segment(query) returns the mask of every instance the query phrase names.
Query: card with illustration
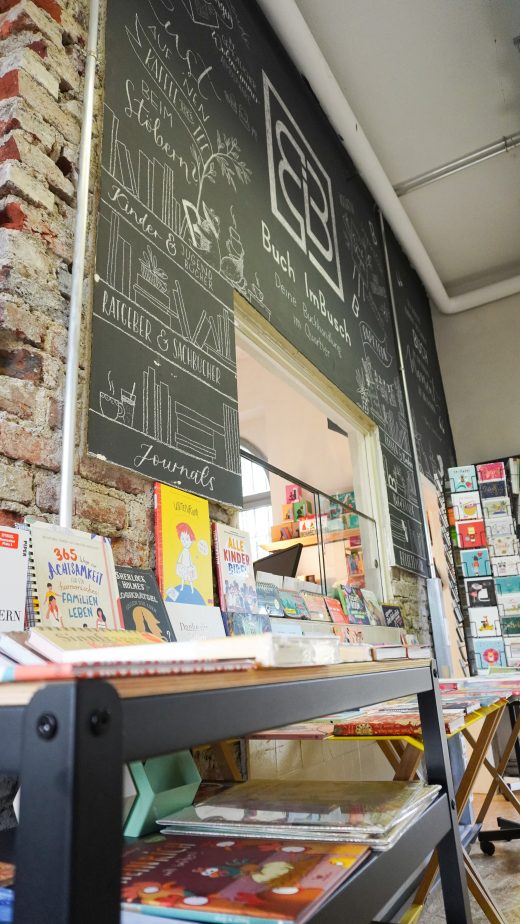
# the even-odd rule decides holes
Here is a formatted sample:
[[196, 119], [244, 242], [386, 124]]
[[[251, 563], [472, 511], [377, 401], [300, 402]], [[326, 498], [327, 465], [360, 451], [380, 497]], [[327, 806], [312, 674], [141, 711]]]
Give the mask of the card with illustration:
[[448, 483], [449, 489], [453, 492], [477, 490], [477, 481], [475, 465], [468, 465], [466, 466], [459, 466], [448, 468]]
[[456, 533], [456, 538], [455, 545], [461, 549], [478, 548], [487, 546], [486, 530], [483, 519], [469, 521], [458, 521], [455, 527]]
[[484, 577], [491, 576], [492, 570], [488, 548], [478, 548], [471, 550], [459, 550], [455, 556], [455, 562], [460, 569], [463, 577], [467, 578], [474, 577]]
[[154, 487], [157, 576], [163, 600], [171, 603], [213, 606], [213, 579], [212, 575], [209, 506], [207, 500], [156, 482]]
[[482, 579], [466, 579], [464, 583], [465, 585], [465, 590], [468, 606], [473, 607], [493, 607], [497, 605], [494, 582], [493, 578], [484, 578]]
[[500, 619], [502, 634], [505, 636], [520, 636], [520, 614], [504, 617]]
[[517, 554], [494, 558], [492, 560], [492, 569], [495, 577], [503, 577], [520, 575], [520, 558]]
[[502, 479], [498, 480], [480, 482], [480, 495], [482, 499], [498, 498], [507, 497], [508, 495], [506, 481]]
[[453, 512], [453, 517], [454, 521], [480, 519], [482, 518], [482, 512], [479, 491], [469, 491], [451, 494], [451, 509]]
[[505, 467], [503, 461], [496, 461], [494, 462], [485, 463], [476, 465], [478, 481], [483, 482], [491, 480], [505, 480]]
[[494, 557], [514, 556], [518, 556], [519, 547], [517, 537], [511, 535], [507, 536], [497, 536], [489, 539], [489, 547], [490, 555]]
[[472, 637], [483, 637], [499, 635], [501, 631], [500, 627], [498, 607], [482, 607], [478, 606], [468, 608], [470, 631]]
[[509, 498], [504, 497], [502, 498], [491, 498], [482, 500], [482, 507], [485, 520], [492, 520], [501, 517], [507, 517], [511, 518], [511, 507]]
[[497, 636], [492, 638], [478, 638], [474, 639], [473, 644], [477, 669], [484, 669], [496, 666], [506, 666], [505, 649], [503, 638]]

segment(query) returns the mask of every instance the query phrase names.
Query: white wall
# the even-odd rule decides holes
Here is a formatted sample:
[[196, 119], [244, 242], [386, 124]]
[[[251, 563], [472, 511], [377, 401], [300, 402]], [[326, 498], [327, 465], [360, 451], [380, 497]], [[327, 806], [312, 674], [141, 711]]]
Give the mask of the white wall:
[[520, 294], [495, 303], [450, 316], [442, 315], [434, 309], [433, 318], [437, 347], [459, 465], [520, 453]]

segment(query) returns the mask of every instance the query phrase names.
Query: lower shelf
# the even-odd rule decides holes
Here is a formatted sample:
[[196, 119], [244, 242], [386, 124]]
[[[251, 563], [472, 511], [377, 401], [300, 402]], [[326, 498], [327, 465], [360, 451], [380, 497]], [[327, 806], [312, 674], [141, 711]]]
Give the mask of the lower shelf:
[[312, 924], [345, 924], [345, 920], [361, 924], [370, 924], [380, 911], [392, 898], [402, 884], [430, 854], [449, 829], [450, 823], [447, 795], [442, 795], [432, 804], [390, 850], [380, 853], [373, 853], [368, 861], [357, 870], [312, 919]]

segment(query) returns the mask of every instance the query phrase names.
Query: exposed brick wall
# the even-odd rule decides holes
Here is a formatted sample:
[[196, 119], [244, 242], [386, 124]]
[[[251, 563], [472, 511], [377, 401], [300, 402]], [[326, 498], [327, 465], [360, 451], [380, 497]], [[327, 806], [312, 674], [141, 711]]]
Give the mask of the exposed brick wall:
[[391, 580], [395, 603], [399, 604], [402, 608], [406, 631], [416, 635], [421, 643], [430, 644], [431, 640], [429, 621], [429, 610], [427, 594], [426, 580], [407, 571], [394, 567], [391, 571]]

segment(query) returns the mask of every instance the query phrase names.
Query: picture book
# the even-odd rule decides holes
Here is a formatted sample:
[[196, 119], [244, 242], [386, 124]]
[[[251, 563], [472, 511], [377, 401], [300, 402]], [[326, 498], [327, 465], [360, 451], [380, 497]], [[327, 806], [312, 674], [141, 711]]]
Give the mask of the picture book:
[[249, 534], [246, 532], [222, 523], [214, 522], [213, 527], [214, 549], [220, 602], [220, 606], [223, 611], [257, 612], [258, 605]]
[[500, 637], [494, 637], [490, 638], [477, 638], [473, 640], [473, 644], [477, 669], [484, 669], [493, 666], [506, 666], [504, 640]]
[[448, 483], [449, 489], [453, 492], [477, 490], [477, 480], [475, 466], [471, 465], [466, 466], [459, 466], [448, 468]]
[[174, 603], [214, 606], [209, 509], [207, 500], [166, 485], [155, 482], [154, 488], [155, 528], [158, 584], [164, 600]]
[[499, 480], [485, 481], [479, 484], [480, 495], [482, 499], [507, 497], [508, 495], [506, 481], [502, 479]]
[[495, 462], [484, 463], [476, 466], [478, 479], [479, 482], [483, 482], [491, 480], [505, 480], [505, 467], [503, 461], [497, 461]]
[[297, 591], [293, 591], [283, 588], [279, 593], [284, 614], [288, 617], [302, 619], [309, 619], [310, 615], [302, 594]]
[[175, 637], [178, 641], [195, 641], [203, 639], [220, 638], [226, 636], [221, 612], [218, 607], [188, 604], [165, 602], [166, 611]]
[[363, 597], [359, 589], [346, 583], [338, 585], [336, 589], [343, 608], [347, 616], [350, 623], [370, 624], [370, 620]]
[[404, 622], [402, 612], [402, 607], [394, 604], [387, 604], [383, 603], [382, 608], [385, 625], [390, 627], [403, 628], [404, 630]]
[[225, 629], [226, 635], [230, 636], [239, 635], [256, 635], [272, 631], [270, 619], [268, 615], [262, 614], [238, 612], [222, 613], [223, 622]]
[[[418, 781], [349, 782], [320, 780], [319, 785], [314, 781], [294, 780], [254, 780], [221, 791], [189, 807], [159, 819], [157, 824], [174, 827], [178, 831], [194, 830], [209, 825], [222, 828], [221, 835], [232, 830], [236, 833], [247, 828], [252, 832], [266, 824], [286, 831], [284, 838], [291, 837], [291, 828], [315, 829], [316, 834], [346, 836], [365, 834], [384, 835], [413, 812], [420, 805], [425, 806], [441, 787], [427, 785]], [[334, 724], [331, 720], [324, 722], [301, 723], [300, 728], [319, 726], [331, 735]]]
[[125, 629], [146, 632], [157, 636], [165, 641], [176, 641], [175, 635], [154, 575], [151, 570], [128, 567], [116, 566], [116, 575], [124, 625]]
[[471, 636], [476, 637], [483, 637], [492, 636], [500, 634], [500, 628], [498, 607], [484, 607], [479, 606], [475, 607], [470, 607], [468, 611], [469, 626]]
[[382, 626], [386, 625], [382, 607], [377, 598], [374, 592], [366, 588], [361, 588], [361, 594], [364, 601], [370, 624]]
[[259, 922], [285, 921], [301, 924], [314, 914], [330, 894], [338, 888], [369, 853], [366, 847], [349, 843], [328, 844], [303, 841], [297, 842], [249, 838], [223, 839], [171, 835], [164, 837], [154, 836], [127, 844], [123, 849], [122, 876], [122, 909], [144, 908], [161, 915], [216, 924]]
[[30, 523], [31, 540], [34, 559], [35, 579], [42, 625], [49, 627], [101, 629], [118, 629], [123, 628], [111, 543], [107, 538], [80, 531], [39, 522]]
[[[500, 621], [502, 633], [504, 636], [515, 635], [520, 635], [520, 614], [507, 617], [502, 617]], [[1, 638], [0, 640], [0, 646], [1, 644]]]
[[456, 525], [456, 545], [462, 549], [467, 549], [487, 546], [486, 530], [483, 519], [469, 521], [459, 521]]
[[343, 624], [348, 623], [348, 618], [343, 608], [339, 599], [328, 596], [324, 597], [324, 599], [331, 619], [334, 623]]
[[271, 616], [283, 616], [283, 610], [279, 595], [279, 591], [275, 584], [270, 582], [257, 580], [256, 584], [257, 602], [257, 612], [264, 615]]
[[14, 528], [3, 526], [0, 529], [0, 632], [24, 630], [25, 608], [29, 560], [29, 535]]
[[520, 557], [516, 554], [508, 556], [492, 558], [492, 570], [495, 577], [503, 577], [520, 575]]
[[469, 607], [496, 607], [497, 603], [493, 578], [484, 578], [480, 579], [466, 579], [464, 582], [467, 602]]
[[451, 509], [453, 510], [454, 520], [462, 520], [482, 518], [482, 511], [479, 492], [477, 491], [454, 493], [451, 498]]
[[492, 520], [498, 517], [507, 517], [511, 518], [511, 507], [509, 498], [492, 498], [482, 501], [482, 507], [485, 520]]
[[517, 537], [509, 534], [508, 536], [497, 536], [489, 538], [489, 547], [490, 555], [495, 557], [514, 556], [518, 556], [519, 550], [519, 545]]
[[455, 562], [461, 570], [462, 576], [468, 578], [473, 577], [478, 578], [491, 576], [491, 563], [488, 548], [478, 548], [471, 550], [458, 550], [455, 556]]
[[304, 592], [302, 595], [311, 620], [315, 620], [330, 623], [331, 619], [323, 596], [319, 594]]

